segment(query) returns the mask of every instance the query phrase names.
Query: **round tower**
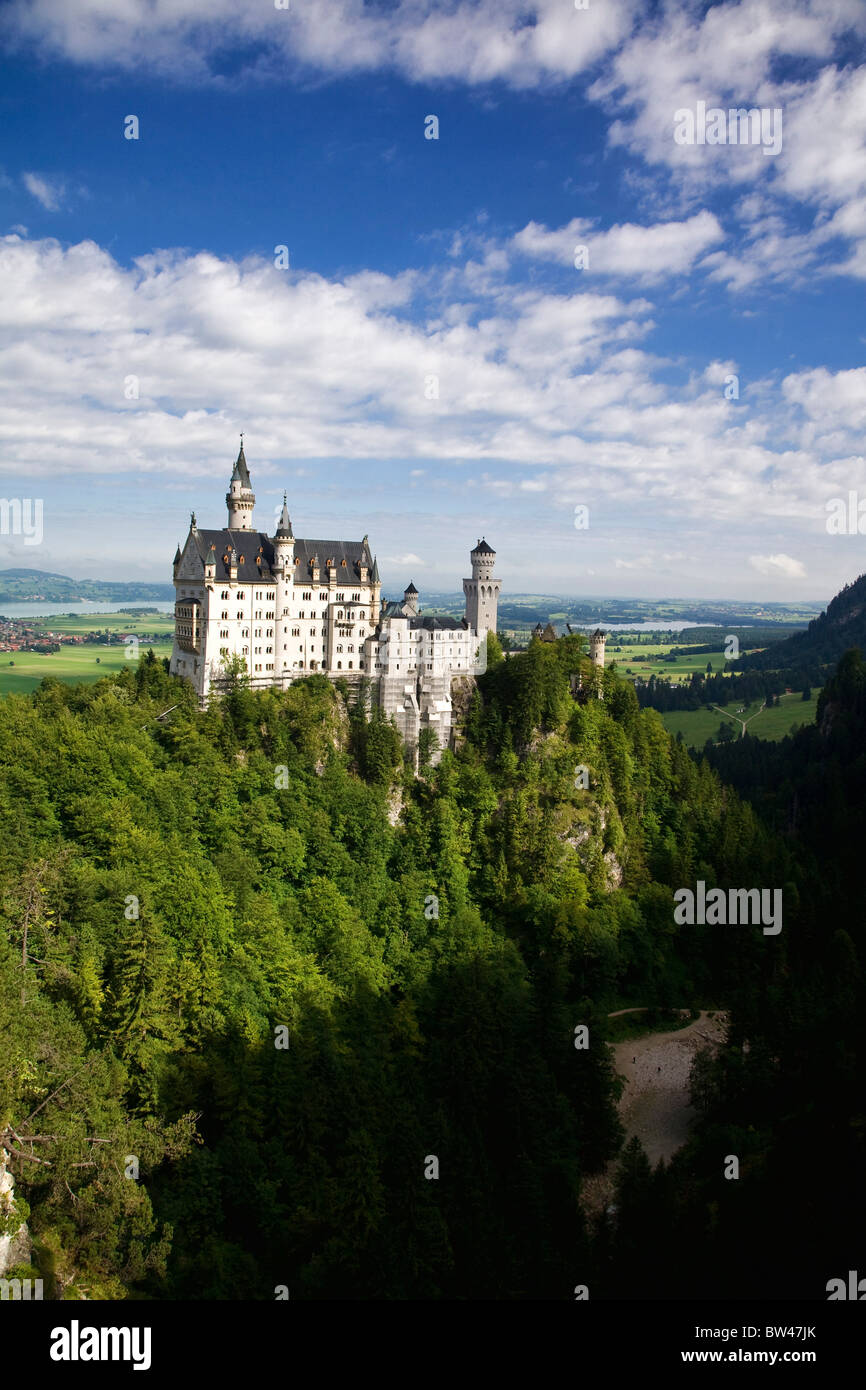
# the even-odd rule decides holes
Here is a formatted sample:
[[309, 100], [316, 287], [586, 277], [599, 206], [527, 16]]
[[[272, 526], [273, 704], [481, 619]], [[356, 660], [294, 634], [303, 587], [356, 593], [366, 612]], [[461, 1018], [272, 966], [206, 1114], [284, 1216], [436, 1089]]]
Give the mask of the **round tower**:
[[273, 568], [276, 580], [275, 608], [276, 626], [276, 651], [282, 652], [285, 626], [290, 623], [291, 599], [294, 581], [294, 539], [291, 521], [288, 511], [285, 492], [281, 515], [273, 541], [274, 555]]
[[228, 510], [228, 530], [252, 530], [255, 496], [252, 490], [250, 477], [244, 454], [242, 434], [241, 445], [225, 500]]
[[465, 616], [469, 627], [476, 631], [486, 630], [496, 633], [498, 600], [502, 582], [493, 574], [496, 553], [484, 538], [480, 538], [471, 553], [472, 577], [463, 579], [463, 588], [466, 601]]
[[411, 582], [404, 592], [403, 606], [404, 612], [408, 611], [411, 616], [417, 616], [418, 610], [418, 591], [413, 582]]
[[605, 660], [605, 644], [607, 634], [599, 628], [591, 634], [589, 644], [589, 654], [591, 662], [597, 666], [603, 668]]

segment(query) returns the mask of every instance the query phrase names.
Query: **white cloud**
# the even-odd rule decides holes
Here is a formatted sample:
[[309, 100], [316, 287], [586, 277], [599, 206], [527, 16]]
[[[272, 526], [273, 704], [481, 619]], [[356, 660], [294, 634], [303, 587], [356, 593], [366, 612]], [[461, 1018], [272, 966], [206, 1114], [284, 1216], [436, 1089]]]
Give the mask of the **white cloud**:
[[582, 219], [574, 219], [563, 227], [553, 230], [532, 221], [514, 236], [511, 244], [514, 249], [532, 258], [554, 261], [566, 265], [574, 265], [577, 246], [585, 246], [588, 252], [588, 272], [626, 277], [651, 282], [667, 276], [686, 273], [705, 252], [723, 238], [724, 233], [716, 217], [704, 209], [685, 221], [675, 221], [647, 226], [628, 224], [616, 225], [604, 231], [594, 232], [591, 223]]
[[40, 202], [47, 211], [56, 211], [60, 209], [65, 197], [65, 184], [60, 180], [32, 172], [24, 172], [22, 176], [22, 180], [29, 193]]
[[401, 0], [385, 9], [359, 0], [303, 0], [284, 12], [257, 0], [179, 0], [158, 4], [145, 0], [12, 0], [5, 9], [9, 38], [82, 64], [109, 65], [136, 72], [147, 69], [190, 82], [219, 81], [220, 59], [228, 47], [251, 52], [244, 76], [262, 80], [308, 69], [333, 75], [389, 69], [416, 83], [456, 78], [473, 85], [501, 79], [518, 88], [571, 79], [609, 51], [629, 32], [637, 6], [634, 0], [607, 0], [580, 11], [560, 0], [414, 0]]
[[783, 553], [769, 555], [754, 555], [749, 557], [750, 564], [759, 573], [766, 576], [776, 576], [781, 575], [787, 578], [804, 578], [806, 574], [805, 566], [799, 561]]
[[408, 553], [394, 556], [386, 556], [384, 560], [388, 563], [403, 566], [410, 565], [424, 566], [424, 562], [419, 556], [409, 551]]
[[[280, 272], [268, 261], [165, 252], [124, 268], [92, 241], [68, 247], [11, 236], [0, 239], [0, 464], [6, 495], [38, 484], [46, 496], [71, 477], [78, 487], [143, 487], [159, 519], [150, 551], [155, 569], [167, 516], [185, 512], [166, 489], [179, 489], [219, 517], [229, 453], [241, 428], [261, 498], [280, 494], [288, 476], [305, 477], [305, 533], [327, 535], [338, 518], [352, 514], [402, 572], [428, 554], [427, 573], [440, 573], [455, 546], [459, 566], [464, 522], [504, 535], [502, 555], [570, 576], [576, 561], [575, 504], [590, 506], [591, 528], [580, 534], [580, 564], [613, 576], [618, 555], [645, 585], [686, 543], [717, 588], [721, 574], [748, 574], [750, 555], [769, 562], [794, 550], [815, 574], [814, 537], [824, 535], [827, 498], [866, 488], [863, 437], [864, 370], [833, 372], [823, 367], [750, 384], [748, 408], [724, 399], [725, 361], [693, 372], [646, 350], [652, 326], [648, 301], [589, 292], [560, 294], [492, 279], [482, 292], [449, 260], [447, 287], [438, 273], [328, 280], [320, 275]], [[64, 531], [77, 551], [106, 544], [98, 510]], [[772, 585], [802, 576], [775, 563], [761, 572]], [[122, 528], [109, 535], [120, 567], [127, 549]], [[431, 371], [441, 378], [438, 400], [425, 398], [425, 379]], [[421, 511], [397, 515], [410, 494]], [[683, 533], [692, 527], [706, 539], [702, 547]]]

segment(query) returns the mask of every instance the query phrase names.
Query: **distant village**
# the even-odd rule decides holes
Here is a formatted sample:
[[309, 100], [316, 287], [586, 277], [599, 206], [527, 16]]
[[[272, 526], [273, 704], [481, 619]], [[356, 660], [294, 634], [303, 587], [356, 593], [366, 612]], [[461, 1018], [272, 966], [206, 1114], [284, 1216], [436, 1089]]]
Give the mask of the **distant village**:
[[[50, 630], [43, 623], [21, 618], [10, 618], [0, 615], [0, 652], [32, 652], [46, 654], [57, 652], [64, 646], [120, 645], [128, 641], [132, 633], [119, 632], [115, 629], [72, 634]], [[147, 639], [152, 642], [160, 639], [155, 636]], [[142, 633], [136, 634], [141, 641]]]

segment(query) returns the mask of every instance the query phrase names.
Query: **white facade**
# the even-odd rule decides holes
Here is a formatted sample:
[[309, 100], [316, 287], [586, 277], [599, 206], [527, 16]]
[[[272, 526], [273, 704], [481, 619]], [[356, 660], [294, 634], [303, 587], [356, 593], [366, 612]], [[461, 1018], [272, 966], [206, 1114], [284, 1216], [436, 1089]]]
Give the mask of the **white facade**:
[[435, 728], [440, 748], [447, 746], [451, 723], [451, 679], [476, 674], [486, 666], [486, 634], [495, 630], [499, 582], [492, 574], [494, 553], [484, 542], [484, 551], [472, 552], [473, 581], [463, 580], [468, 602], [463, 620], [419, 614], [417, 591], [410, 585], [401, 603], [382, 604], [378, 569], [366, 536], [359, 542], [295, 539], [285, 501], [274, 538], [253, 528], [254, 498], [242, 446], [226, 498], [229, 526], [219, 531], [200, 529], [193, 514], [188, 535], [175, 557], [176, 621], [170, 671], [191, 681], [204, 704], [211, 689], [222, 681], [233, 658], [243, 662], [252, 687], [287, 686], [294, 680], [318, 672], [331, 678], [370, 679], [379, 702], [393, 716], [406, 741], [414, 746], [423, 728]]

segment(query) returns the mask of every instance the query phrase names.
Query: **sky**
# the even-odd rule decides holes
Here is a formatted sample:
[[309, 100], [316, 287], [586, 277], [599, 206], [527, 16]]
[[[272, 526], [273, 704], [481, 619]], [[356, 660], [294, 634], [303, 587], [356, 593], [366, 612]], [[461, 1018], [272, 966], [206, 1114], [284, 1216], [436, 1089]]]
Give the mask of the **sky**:
[[[225, 525], [224, 496], [242, 431], [256, 498], [256, 525], [272, 533], [285, 489], [296, 535], [371, 540], [386, 590], [458, 591], [478, 536], [494, 545], [504, 593], [823, 601], [866, 569], [866, 4], [861, 0], [669, 0], [384, 0], [0, 0], [0, 498], [42, 507], [42, 533], [16, 534], [15, 510], [3, 511], [0, 568], [23, 566], [82, 577], [171, 581], [171, 559], [195, 509], [200, 526]], [[756, 126], [726, 116], [736, 108], [763, 113]]]

